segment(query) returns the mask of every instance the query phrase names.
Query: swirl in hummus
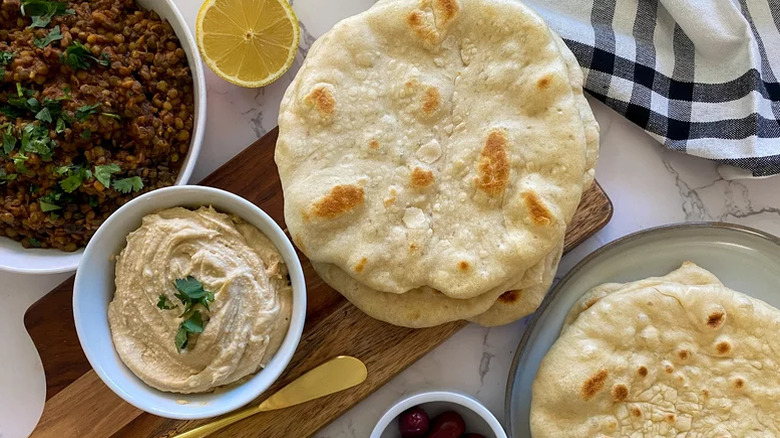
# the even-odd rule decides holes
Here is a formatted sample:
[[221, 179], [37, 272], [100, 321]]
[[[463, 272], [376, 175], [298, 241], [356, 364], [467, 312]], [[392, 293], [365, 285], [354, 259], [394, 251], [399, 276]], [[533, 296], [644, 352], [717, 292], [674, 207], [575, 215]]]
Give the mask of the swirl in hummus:
[[[117, 258], [115, 276], [116, 292], [109, 306], [108, 317], [113, 341], [120, 358], [138, 377], [151, 386], [162, 391], [185, 393], [206, 392], [249, 376], [265, 366], [278, 349], [287, 332], [291, 313], [292, 293], [283, 259], [271, 241], [256, 228], [239, 218], [220, 213], [208, 206], [193, 210], [176, 207], [145, 216], [140, 228], [128, 235], [126, 246]], [[200, 309], [207, 321], [202, 333], [190, 340], [185, 351], [178, 352], [174, 339], [181, 323], [182, 304], [176, 297], [175, 280], [190, 276], [197, 278], [206, 290], [214, 292], [215, 297], [208, 310]], [[156, 307], [161, 294], [167, 296], [167, 301], [178, 305], [178, 309], [166, 310]]]

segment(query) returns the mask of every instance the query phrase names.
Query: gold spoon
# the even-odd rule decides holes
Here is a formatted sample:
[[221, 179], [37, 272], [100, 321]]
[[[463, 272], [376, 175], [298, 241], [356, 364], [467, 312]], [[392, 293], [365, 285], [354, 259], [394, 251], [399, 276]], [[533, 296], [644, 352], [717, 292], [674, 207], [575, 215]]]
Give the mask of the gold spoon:
[[205, 437], [218, 430], [257, 413], [286, 408], [351, 388], [365, 381], [367, 377], [367, 369], [364, 363], [358, 359], [350, 356], [339, 356], [318, 366], [304, 374], [278, 391], [259, 405], [245, 409], [220, 419], [175, 436], [172, 438], [200, 438]]

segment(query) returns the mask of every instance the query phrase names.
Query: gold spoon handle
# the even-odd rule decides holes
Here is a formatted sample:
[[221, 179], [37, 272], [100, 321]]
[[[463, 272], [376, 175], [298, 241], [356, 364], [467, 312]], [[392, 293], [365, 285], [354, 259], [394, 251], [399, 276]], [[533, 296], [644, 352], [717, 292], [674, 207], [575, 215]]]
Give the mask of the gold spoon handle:
[[318, 366], [304, 374], [278, 391], [259, 405], [247, 408], [173, 437], [174, 438], [200, 438], [205, 437], [218, 430], [257, 413], [289, 407], [351, 388], [365, 381], [367, 377], [367, 369], [364, 363], [358, 359], [350, 356], [339, 356]]

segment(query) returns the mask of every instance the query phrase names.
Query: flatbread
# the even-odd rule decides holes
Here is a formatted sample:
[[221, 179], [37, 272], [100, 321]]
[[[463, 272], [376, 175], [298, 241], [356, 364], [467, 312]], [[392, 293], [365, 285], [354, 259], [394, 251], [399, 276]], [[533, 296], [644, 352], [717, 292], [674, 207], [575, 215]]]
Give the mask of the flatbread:
[[495, 290], [539, 263], [561, 242], [567, 224], [577, 207], [590, 166], [582, 117], [569, 80], [569, 71], [547, 26], [536, 14], [520, 3], [496, 0], [399, 0], [379, 3], [367, 11], [339, 23], [317, 43], [285, 95], [280, 110], [280, 132], [275, 155], [285, 195], [285, 220], [296, 244], [314, 262], [334, 265], [368, 288], [395, 294], [427, 286], [453, 298], [468, 299]]
[[396, 294], [376, 291], [360, 283], [334, 265], [312, 262], [314, 269], [327, 284], [339, 291], [352, 303], [369, 316], [395, 325], [413, 328], [424, 328], [473, 317], [487, 311], [499, 300], [514, 303], [522, 302], [529, 307], [536, 301], [540, 301], [549, 286], [560, 258], [560, 247], [547, 255], [543, 261], [526, 271], [522, 278], [473, 298], [467, 299], [459, 299], [451, 298], [428, 287], [418, 288], [402, 294]]
[[[764, 302], [729, 289], [717, 281], [704, 284], [686, 279], [660, 282], [651, 278], [643, 288], [639, 282], [630, 283], [632, 287], [607, 294], [581, 313], [562, 334], [543, 359], [534, 382], [531, 407], [531, 430], [534, 438], [603, 437], [780, 437], [780, 412], [777, 408], [780, 392], [776, 384], [780, 379], [780, 311]], [[682, 268], [703, 278], [713, 275], [691, 264]]]
[[553, 282], [563, 251], [563, 242], [548, 256], [548, 263], [545, 267], [542, 280], [534, 285], [520, 289], [510, 290], [501, 295], [488, 310], [478, 315], [468, 318], [468, 320], [486, 327], [493, 327], [508, 324], [518, 320], [534, 312], [540, 305]]

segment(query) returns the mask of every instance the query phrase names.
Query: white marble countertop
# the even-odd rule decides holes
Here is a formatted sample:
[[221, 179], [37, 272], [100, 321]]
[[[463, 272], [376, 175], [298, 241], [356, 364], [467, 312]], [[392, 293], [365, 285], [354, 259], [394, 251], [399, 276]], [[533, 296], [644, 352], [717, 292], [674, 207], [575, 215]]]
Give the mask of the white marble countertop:
[[[720, 178], [713, 163], [664, 150], [642, 131], [599, 103], [593, 102], [595, 113], [601, 125], [602, 145], [597, 177], [615, 205], [614, 217], [607, 227], [565, 257], [558, 275], [563, 274], [583, 257], [603, 244], [629, 233], [652, 226], [683, 221], [716, 220], [744, 224], [780, 235], [780, 178], [743, 181], [727, 181]], [[366, 438], [385, 409], [403, 394], [439, 388], [455, 390], [476, 396], [503, 421], [505, 387], [509, 368], [523, 330], [523, 322], [488, 330], [472, 324], [392, 380], [385, 386], [319, 433], [317, 437], [340, 438]], [[280, 99], [311, 43], [340, 19], [366, 9], [373, 0], [293, 0], [293, 6], [304, 27], [300, 51], [292, 70], [276, 83], [264, 89], [252, 90], [238, 88], [219, 79], [207, 70], [209, 100], [207, 133], [193, 181], [198, 181], [276, 125]], [[32, 430], [43, 408], [45, 381], [40, 361], [22, 325], [23, 315], [28, 306], [71, 274], [35, 276], [0, 273], [0, 365], [0, 438], [24, 437]], [[193, 28], [200, 0], [175, 0]]]

